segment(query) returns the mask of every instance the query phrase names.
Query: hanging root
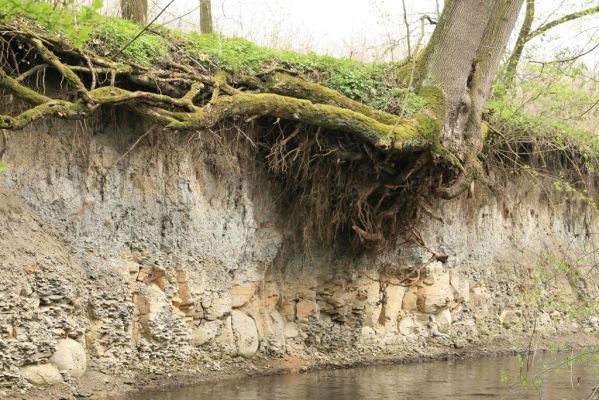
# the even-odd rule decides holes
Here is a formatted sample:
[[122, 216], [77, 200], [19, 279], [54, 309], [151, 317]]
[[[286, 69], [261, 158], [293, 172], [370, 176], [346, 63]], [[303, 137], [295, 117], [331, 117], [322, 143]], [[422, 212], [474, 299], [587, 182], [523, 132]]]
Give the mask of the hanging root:
[[[436, 180], [428, 152], [405, 153], [401, 152], [387, 153], [346, 133], [335, 132], [311, 126], [279, 121], [274, 124], [266, 120], [259, 130], [263, 133], [259, 138], [259, 148], [266, 149], [263, 158], [267, 164], [270, 172], [280, 184], [281, 195], [290, 214], [287, 218], [290, 228], [296, 229], [306, 242], [329, 243], [338, 238], [346, 238], [354, 248], [380, 248], [394, 243], [398, 235], [402, 235], [415, 227], [422, 213], [418, 211], [424, 197], [431, 193]], [[410, 170], [410, 174], [401, 173]]]

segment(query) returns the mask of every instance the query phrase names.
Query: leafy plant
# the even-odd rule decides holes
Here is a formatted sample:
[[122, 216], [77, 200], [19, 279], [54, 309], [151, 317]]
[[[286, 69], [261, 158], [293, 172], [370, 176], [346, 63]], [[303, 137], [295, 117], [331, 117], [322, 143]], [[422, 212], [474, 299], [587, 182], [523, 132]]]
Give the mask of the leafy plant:
[[116, 17], [102, 17], [102, 22], [90, 32], [90, 38], [85, 44], [101, 54], [114, 56], [116, 54], [127, 61], [135, 62], [137, 64], [148, 66], [159, 62], [168, 57], [168, 41], [161, 36], [153, 33], [145, 32], [135, 40], [131, 42], [138, 34], [141, 30], [140, 26], [130, 21]]
[[57, 32], [61, 34], [78, 46], [90, 38], [90, 34], [93, 28], [93, 22], [99, 18], [97, 12], [102, 6], [102, 0], [95, 0], [88, 6], [83, 6], [79, 9], [74, 0], [67, 0], [60, 6], [40, 1], [32, 0], [5, 0], [0, 3], [0, 20], [4, 22], [9, 22], [22, 17], [26, 17], [32, 19], [49, 30]]

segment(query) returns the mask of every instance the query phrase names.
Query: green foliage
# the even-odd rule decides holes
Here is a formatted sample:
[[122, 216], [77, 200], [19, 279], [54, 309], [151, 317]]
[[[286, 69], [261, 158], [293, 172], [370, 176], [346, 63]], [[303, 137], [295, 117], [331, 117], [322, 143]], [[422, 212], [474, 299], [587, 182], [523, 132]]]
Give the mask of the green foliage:
[[529, 64], [525, 67], [524, 78], [518, 81], [516, 86], [508, 88], [497, 82], [495, 88], [495, 96], [486, 105], [486, 112], [491, 122], [504, 133], [517, 132], [553, 138], [556, 144], [564, 148], [569, 144], [574, 144], [579, 148], [583, 157], [587, 158], [599, 156], [599, 136], [593, 131], [596, 127], [599, 110], [594, 107], [599, 89], [599, 81], [590, 75], [594, 74], [583, 64], [568, 64], [554, 63], [542, 65]]
[[[305, 54], [261, 47], [241, 38], [226, 38], [217, 34], [184, 33], [170, 30], [158, 25], [153, 26], [130, 43], [143, 29], [138, 24], [116, 17], [101, 16], [95, 11], [101, 7], [101, 0], [95, 0], [91, 6], [81, 8], [75, 13], [74, 0], [66, 0], [66, 6], [60, 7], [33, 0], [5, 0], [0, 3], [0, 17], [4, 22], [25, 16], [52, 31], [58, 32], [73, 42], [75, 46], [82, 45], [104, 56], [145, 66], [159, 65], [167, 59], [188, 64], [192, 58], [193, 63], [212, 73], [223, 70], [236, 74], [254, 75], [276, 68], [285, 69], [310, 81], [317, 82], [340, 92], [353, 99], [385, 111], [412, 118], [432, 105], [412, 90], [401, 87], [396, 64], [384, 63], [363, 63], [351, 59], [337, 58], [310, 53]], [[572, 67], [566, 73], [557, 67], [547, 67], [541, 71], [529, 66], [530, 72], [554, 78], [537, 80], [533, 79], [521, 81], [516, 92], [504, 88], [495, 92], [504, 94], [491, 100], [486, 107], [487, 117], [493, 128], [502, 131], [523, 133], [527, 135], [539, 135], [554, 138], [555, 143], [579, 145], [583, 157], [589, 160], [599, 154], [599, 137], [583, 128], [558, 119], [559, 111], [563, 110], [565, 104], [587, 104], [596, 93], [591, 90], [580, 90], [562, 79], [566, 77], [576, 80], [584, 71]], [[537, 92], [542, 94], [535, 97], [534, 105], [543, 111], [539, 112], [531, 108], [526, 96]], [[595, 164], [588, 162], [588, 171], [592, 170]]]
[[2, 172], [6, 167], [6, 165], [4, 163], [0, 162], [0, 172]]
[[130, 21], [116, 17], [102, 17], [102, 22], [95, 27], [91, 33], [92, 39], [84, 44], [102, 55], [113, 56], [120, 52], [119, 57], [123, 60], [146, 66], [159, 63], [166, 58], [170, 58], [168, 51], [168, 41], [160, 35], [148, 32], [145, 32], [131, 43], [131, 41], [142, 29], [140, 26]]
[[90, 38], [93, 25], [97, 21], [99, 16], [96, 11], [102, 7], [102, 0], [94, 0], [90, 6], [84, 6], [74, 12], [76, 8], [74, 0], [66, 0], [62, 6], [53, 5], [45, 2], [33, 0], [4, 0], [0, 2], [0, 20], [3, 22], [10, 22], [18, 18], [23, 17], [31, 19], [50, 30], [61, 34], [78, 46]]
[[594, 108], [599, 81], [587, 77], [593, 74], [582, 65], [549, 65], [544, 66], [530, 65], [526, 68], [527, 77], [510, 89], [497, 85], [494, 97], [485, 105], [485, 118], [491, 128], [491, 134], [487, 144], [487, 154], [499, 164], [514, 173], [524, 173], [558, 192], [566, 200], [583, 202], [597, 210], [597, 191], [588, 183], [599, 174], [599, 136], [591, 130], [596, 129], [599, 113]]
[[320, 55], [314, 53], [304, 54], [261, 47], [241, 38], [228, 38], [215, 34], [183, 33], [166, 29], [160, 26], [153, 26], [131, 42], [143, 29], [138, 24], [118, 17], [101, 16], [94, 11], [102, 4], [95, 1], [92, 7], [86, 7], [73, 13], [72, 0], [60, 8], [30, 0], [23, 2], [19, 0], [10, 0], [2, 4], [3, 20], [10, 21], [20, 16], [29, 18], [48, 29], [61, 34], [76, 46], [83, 45], [101, 55], [144, 66], [159, 65], [165, 60], [188, 62], [190, 58], [213, 73], [221, 69], [231, 73], [253, 75], [274, 68], [281, 68], [292, 72], [306, 79], [323, 84], [340, 92], [353, 99], [373, 106], [379, 109], [411, 116], [426, 109], [426, 102], [414, 92], [399, 88], [393, 66], [386, 63], [363, 63], [353, 60]]
[[529, 135], [537, 135], [540, 137], [550, 137], [554, 139], [556, 144], [565, 149], [568, 143], [575, 144], [588, 157], [599, 155], [599, 137], [594, 133], [582, 128], [577, 128], [558, 120], [554, 120], [528, 113], [521, 109], [514, 108], [514, 102], [506, 97], [490, 99], [485, 106], [485, 113], [490, 123], [494, 124], [494, 127], [506, 133], [523, 133]]

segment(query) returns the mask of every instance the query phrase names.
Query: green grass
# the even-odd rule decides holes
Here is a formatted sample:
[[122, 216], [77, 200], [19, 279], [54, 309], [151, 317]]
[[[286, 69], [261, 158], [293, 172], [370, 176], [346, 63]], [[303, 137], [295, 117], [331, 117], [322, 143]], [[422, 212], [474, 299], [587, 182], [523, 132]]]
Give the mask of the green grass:
[[124, 61], [133, 62], [140, 65], [147, 66], [161, 63], [166, 59], [171, 58], [168, 40], [159, 35], [151, 33], [145, 33], [131, 43], [125, 48], [128, 43], [143, 29], [138, 25], [118, 17], [101, 17], [102, 20], [93, 28], [90, 34], [90, 39], [86, 40], [83, 44], [102, 55], [110, 57], [118, 54], [118, 58]]

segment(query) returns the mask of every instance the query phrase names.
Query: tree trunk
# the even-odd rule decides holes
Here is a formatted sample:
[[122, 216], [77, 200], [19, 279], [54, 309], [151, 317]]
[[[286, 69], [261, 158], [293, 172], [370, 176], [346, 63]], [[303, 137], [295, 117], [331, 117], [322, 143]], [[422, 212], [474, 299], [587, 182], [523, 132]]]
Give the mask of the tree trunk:
[[526, 13], [524, 21], [520, 31], [513, 51], [509, 58], [503, 78], [503, 82], [505, 86], [511, 86], [512, 83], [515, 76], [517, 67], [523, 51], [524, 46], [528, 40], [535, 14], [535, 0], [527, 0], [526, 5]]
[[148, 2], [147, 0], [121, 0], [121, 11], [122, 17], [127, 19], [138, 23], [142, 25], [147, 22]]
[[202, 34], [211, 33], [213, 32], [213, 27], [211, 9], [211, 0], [200, 0], [200, 29]]
[[461, 165], [469, 179], [462, 179], [458, 186], [441, 195], [448, 197], [464, 190], [471, 180], [476, 177], [479, 165], [477, 157], [482, 148], [481, 122], [483, 105], [488, 96], [502, 56], [524, 0], [447, 0], [437, 26], [423, 55], [421, 76], [420, 93], [429, 100], [431, 110], [441, 123], [441, 142], [449, 154], [449, 158]]

